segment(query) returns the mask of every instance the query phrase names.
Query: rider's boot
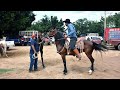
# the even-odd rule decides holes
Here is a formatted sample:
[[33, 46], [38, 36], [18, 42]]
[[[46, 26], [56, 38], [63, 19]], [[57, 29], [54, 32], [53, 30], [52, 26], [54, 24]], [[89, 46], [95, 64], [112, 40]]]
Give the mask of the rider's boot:
[[76, 54], [79, 59], [80, 60], [81, 60], [81, 56], [78, 50], [79, 49], [75, 49], [73, 50], [75, 54]]

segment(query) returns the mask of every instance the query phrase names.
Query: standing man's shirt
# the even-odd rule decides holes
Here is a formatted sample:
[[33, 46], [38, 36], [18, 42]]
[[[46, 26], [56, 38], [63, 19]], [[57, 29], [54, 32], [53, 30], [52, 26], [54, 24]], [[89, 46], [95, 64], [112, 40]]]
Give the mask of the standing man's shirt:
[[76, 30], [73, 24], [72, 23], [68, 24], [67, 32], [68, 31], [67, 35], [71, 38], [75, 37], [76, 38], [77, 38], [76, 31]]
[[37, 53], [39, 50], [39, 46], [35, 40], [34, 39], [30, 39], [31, 43], [30, 50], [30, 54], [34, 54], [34, 49], [33, 51], [32, 46], [33, 44]]

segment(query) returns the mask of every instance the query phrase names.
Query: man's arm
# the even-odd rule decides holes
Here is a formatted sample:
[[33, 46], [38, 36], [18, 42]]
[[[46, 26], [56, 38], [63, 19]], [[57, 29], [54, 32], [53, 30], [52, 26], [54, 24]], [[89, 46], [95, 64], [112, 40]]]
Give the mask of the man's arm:
[[34, 46], [34, 42], [35, 41], [31, 40], [31, 46], [35, 54], [36, 53], [37, 53]]
[[68, 37], [69, 36], [75, 32], [75, 28], [71, 25], [68, 26], [68, 27], [71, 31], [72, 32], [68, 33]]
[[31, 45], [33, 50], [34, 50], [34, 53], [37, 53], [35, 49], [34, 45]]

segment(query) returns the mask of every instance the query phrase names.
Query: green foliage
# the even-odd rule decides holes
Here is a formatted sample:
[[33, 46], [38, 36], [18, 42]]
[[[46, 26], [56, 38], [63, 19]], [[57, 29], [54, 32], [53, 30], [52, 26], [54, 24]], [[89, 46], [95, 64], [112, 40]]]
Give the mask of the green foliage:
[[0, 33], [1, 31], [0, 36], [2, 35], [7, 36], [18, 36], [18, 32], [22, 30], [26, 30], [26, 28], [31, 26], [31, 23], [35, 20], [35, 16], [32, 11], [1, 11], [0, 14]]
[[46, 14], [44, 17], [37, 22], [33, 24], [30, 28], [27, 28], [27, 30], [36, 30], [40, 32], [45, 33], [49, 32], [49, 30], [53, 27], [59, 28], [62, 32], [63, 30], [64, 29], [60, 26], [63, 26], [63, 22], [62, 19], [58, 20], [57, 16], [52, 16], [49, 18]]
[[[38, 22], [31, 24], [35, 19], [35, 16], [32, 11], [1, 11], [0, 14], [0, 30], [1, 34], [0, 36], [3, 35], [12, 35], [10, 36], [18, 35], [18, 32], [22, 30], [36, 30], [40, 32], [45, 33], [49, 32], [49, 30], [53, 27], [60, 28], [58, 29], [62, 31], [64, 30], [63, 23], [62, 19], [58, 20], [57, 16], [53, 16], [49, 17], [46, 15], [41, 19]], [[77, 31], [77, 35], [85, 34], [90, 33], [99, 33], [99, 35], [103, 36], [104, 32], [104, 19], [102, 16], [100, 21], [92, 21], [85, 19], [87, 18], [79, 19], [76, 21], [74, 23], [75, 26]], [[115, 15], [111, 15], [106, 18], [107, 23], [107, 27], [109, 27], [114, 28], [112, 27], [120, 28], [120, 13], [115, 13]]]
[[6, 73], [14, 70], [12, 69], [0, 69], [0, 74]]
[[[74, 23], [76, 27], [77, 31], [78, 36], [79, 35], [81, 34], [92, 33], [99, 33], [99, 35], [103, 36], [104, 34], [104, 19], [102, 16], [100, 21], [90, 21], [85, 18], [83, 19], [79, 19]], [[106, 19], [107, 23], [107, 27], [112, 28], [117, 27], [115, 28], [120, 28], [120, 13], [115, 13], [115, 15], [108, 16]]]
[[114, 27], [119, 28], [120, 26], [120, 13], [115, 13], [115, 15], [112, 15], [107, 18], [107, 27]]

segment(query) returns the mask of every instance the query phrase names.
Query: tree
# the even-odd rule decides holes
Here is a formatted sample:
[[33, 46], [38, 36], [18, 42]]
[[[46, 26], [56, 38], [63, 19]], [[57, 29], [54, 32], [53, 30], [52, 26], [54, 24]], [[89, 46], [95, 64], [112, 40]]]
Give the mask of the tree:
[[78, 19], [74, 24], [76, 28], [78, 36], [81, 34], [84, 34], [88, 32], [89, 30], [89, 21], [85, 18], [83, 19]]
[[1, 11], [0, 14], [0, 30], [1, 34], [0, 32], [1, 35], [0, 36], [4, 35], [5, 36], [18, 36], [19, 32], [19, 31], [24, 30], [26, 30], [26, 28], [31, 26], [31, 23], [35, 20], [35, 16], [32, 11]]
[[94, 33], [99, 33], [99, 35], [103, 35], [103, 29], [104, 31], [103, 26], [103, 21], [101, 20], [100, 22], [94, 21], [90, 21], [85, 18], [83, 19], [79, 19], [74, 23], [77, 31], [78, 36], [81, 34]]
[[30, 28], [26, 28], [29, 30], [36, 30], [40, 32], [45, 33], [49, 32], [49, 30], [53, 27], [55, 27], [62, 31], [63, 31], [63, 28], [61, 27], [63, 24], [63, 23], [62, 19], [58, 20], [57, 16], [52, 16], [49, 18], [46, 14], [44, 17], [37, 22], [33, 24]]

